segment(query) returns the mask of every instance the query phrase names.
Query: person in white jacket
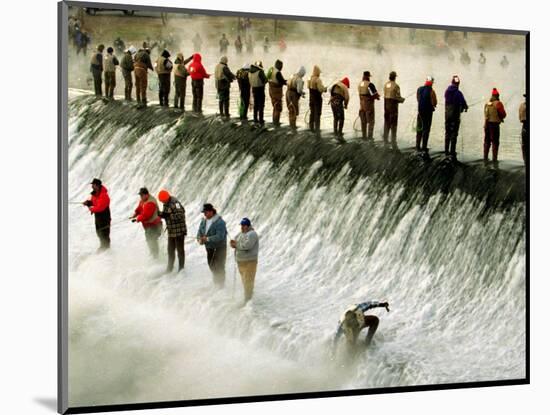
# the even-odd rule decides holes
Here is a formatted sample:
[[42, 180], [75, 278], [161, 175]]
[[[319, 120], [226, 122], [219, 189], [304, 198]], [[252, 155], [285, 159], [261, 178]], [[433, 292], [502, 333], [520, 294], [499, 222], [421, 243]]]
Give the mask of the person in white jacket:
[[251, 225], [251, 221], [247, 218], [243, 218], [240, 223], [241, 231], [234, 239], [230, 241], [230, 245], [235, 251], [235, 255], [244, 290], [244, 305], [253, 297], [255, 277], [257, 269], [259, 246], [259, 239], [256, 232]]

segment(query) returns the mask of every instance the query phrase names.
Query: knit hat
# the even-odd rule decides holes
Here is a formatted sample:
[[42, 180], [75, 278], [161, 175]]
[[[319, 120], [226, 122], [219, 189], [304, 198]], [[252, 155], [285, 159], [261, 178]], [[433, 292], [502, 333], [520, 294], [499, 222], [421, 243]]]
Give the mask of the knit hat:
[[167, 58], [171, 56], [168, 50], [164, 49], [161, 55], [162, 57]]
[[454, 75], [452, 79], [451, 83], [457, 85], [460, 83], [460, 77], [459, 79], [458, 75]]
[[158, 199], [163, 203], [167, 203], [170, 198], [170, 196], [169, 192], [163, 189], [164, 190], [159, 191], [158, 195]]
[[426, 79], [425, 84], [426, 86], [430, 86], [433, 85], [434, 79], [432, 76], [427, 76]]
[[240, 225], [249, 226], [251, 226], [251, 221], [247, 218], [246, 217], [241, 220]]
[[350, 87], [350, 82], [348, 78], [346, 77], [344, 78], [343, 78], [341, 82], [348, 88]]
[[499, 92], [495, 86], [492, 90], [492, 96], [498, 96], [500, 95]]
[[225, 64], [229, 63], [228, 62], [228, 60], [227, 56], [222, 56], [220, 59], [220, 63]]

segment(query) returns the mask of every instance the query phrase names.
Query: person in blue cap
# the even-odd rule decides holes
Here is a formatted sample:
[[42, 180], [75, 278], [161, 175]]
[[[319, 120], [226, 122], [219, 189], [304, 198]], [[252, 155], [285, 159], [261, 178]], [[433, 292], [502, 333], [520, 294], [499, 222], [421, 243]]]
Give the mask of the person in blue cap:
[[367, 301], [362, 303], [353, 305], [348, 307], [341, 318], [338, 325], [335, 337], [334, 336], [333, 346], [336, 347], [338, 341], [342, 335], [344, 335], [349, 346], [355, 346], [360, 332], [363, 328], [368, 328], [366, 339], [365, 339], [367, 348], [369, 346], [376, 331], [379, 324], [378, 316], [366, 314], [369, 310], [380, 307], [385, 308], [388, 313], [389, 311], [389, 302]]
[[230, 245], [235, 251], [235, 257], [243, 285], [244, 291], [244, 305], [253, 297], [254, 284], [257, 269], [259, 246], [259, 238], [249, 219], [245, 217], [240, 221], [241, 231], [234, 239], [230, 241]]

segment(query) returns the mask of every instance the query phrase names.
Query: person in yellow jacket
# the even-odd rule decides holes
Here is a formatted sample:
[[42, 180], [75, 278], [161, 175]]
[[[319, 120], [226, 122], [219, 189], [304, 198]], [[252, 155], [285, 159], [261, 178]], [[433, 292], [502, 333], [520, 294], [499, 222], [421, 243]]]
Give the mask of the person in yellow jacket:
[[328, 90], [324, 85], [320, 77], [321, 71], [320, 67], [318, 65], [314, 65], [311, 77], [308, 82], [310, 111], [309, 122], [309, 129], [319, 135], [320, 133], [320, 124], [323, 100], [322, 99], [322, 94]]

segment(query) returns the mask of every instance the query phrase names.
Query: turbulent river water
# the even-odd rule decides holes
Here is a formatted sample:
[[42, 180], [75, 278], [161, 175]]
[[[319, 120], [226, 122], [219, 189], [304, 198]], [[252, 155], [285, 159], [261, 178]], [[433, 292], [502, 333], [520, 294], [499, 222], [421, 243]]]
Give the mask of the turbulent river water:
[[[101, 177], [110, 193], [113, 218], [111, 251], [95, 254], [98, 245], [92, 218], [82, 206], [69, 205], [69, 404], [75, 406], [426, 384], [520, 378], [525, 376], [526, 333], [525, 296], [526, 255], [524, 178], [521, 172], [490, 172], [476, 166], [449, 167], [437, 161], [427, 166], [402, 154], [389, 155], [381, 149], [367, 150], [360, 142], [340, 145], [299, 132], [295, 137], [286, 130], [258, 130], [213, 118], [181, 117], [154, 107], [141, 112], [119, 103], [105, 103], [72, 92], [69, 115], [69, 200], [81, 201], [88, 195], [90, 178]], [[205, 202], [213, 203], [227, 222], [230, 235], [237, 234], [240, 217], [249, 216], [260, 236], [260, 258], [254, 299], [241, 309], [242, 291], [238, 276], [234, 289], [235, 264], [228, 253], [226, 289], [214, 289], [203, 249], [193, 241]], [[162, 276], [166, 258], [155, 261], [149, 257], [142, 228], [126, 220], [138, 202], [137, 190], [144, 185], [154, 192], [166, 187], [185, 205], [190, 234], [186, 243], [186, 270]], [[332, 356], [330, 346], [340, 314], [350, 304], [373, 299], [390, 301], [391, 312], [375, 311], [381, 322], [372, 347], [351, 361]], [[160, 244], [164, 253], [166, 243], [164, 234]]]

